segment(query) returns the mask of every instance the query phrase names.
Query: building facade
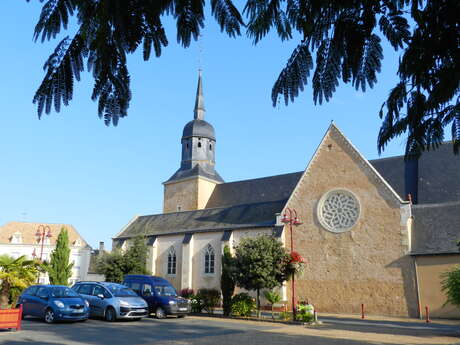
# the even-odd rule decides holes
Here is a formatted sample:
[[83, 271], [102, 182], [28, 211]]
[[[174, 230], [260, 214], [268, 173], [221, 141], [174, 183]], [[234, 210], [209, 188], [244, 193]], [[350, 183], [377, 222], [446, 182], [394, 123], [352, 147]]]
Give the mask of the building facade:
[[[72, 225], [66, 224], [53, 224], [22, 222], [10, 222], [0, 227], [0, 254], [7, 254], [16, 258], [24, 255], [30, 259], [40, 259], [44, 261], [49, 261], [51, 257], [51, 253], [55, 248], [58, 235], [63, 228], [67, 229], [69, 237], [69, 245], [71, 250], [70, 257], [70, 261], [73, 262], [72, 276], [69, 280], [70, 285], [81, 280], [87, 280], [87, 275], [90, 258], [91, 248]], [[41, 274], [39, 278], [39, 283], [48, 285], [49, 281], [47, 274]]]
[[[215, 152], [216, 138], [213, 126], [204, 120], [205, 112], [200, 75], [193, 120], [185, 125], [182, 137], [182, 158], [179, 170], [164, 183], [164, 214], [140, 216], [134, 218], [113, 239], [114, 246], [125, 248], [133, 236], [142, 235], [148, 237], [149, 251], [149, 268], [153, 274], [165, 277], [178, 289], [189, 288], [220, 287], [220, 264], [223, 247], [228, 244], [232, 250], [243, 237], [265, 234], [277, 237], [287, 248], [298, 252], [308, 261], [306, 272], [296, 282], [296, 299], [311, 301], [322, 312], [358, 313], [363, 303], [368, 313], [407, 316], [418, 316], [425, 305], [429, 306], [434, 317], [460, 317], [460, 313], [452, 306], [443, 306], [445, 299], [440, 286], [440, 273], [460, 263], [460, 254], [455, 244], [460, 235], [460, 157], [452, 155], [452, 146], [448, 142], [438, 150], [425, 153], [420, 160], [407, 162], [400, 156], [370, 161], [363, 157], [339, 129], [331, 124], [305, 170], [300, 172], [235, 182], [225, 183], [215, 169]], [[294, 227], [293, 231], [279, 220], [288, 211], [294, 209], [303, 224]], [[285, 301], [291, 301], [289, 281], [281, 290]]]

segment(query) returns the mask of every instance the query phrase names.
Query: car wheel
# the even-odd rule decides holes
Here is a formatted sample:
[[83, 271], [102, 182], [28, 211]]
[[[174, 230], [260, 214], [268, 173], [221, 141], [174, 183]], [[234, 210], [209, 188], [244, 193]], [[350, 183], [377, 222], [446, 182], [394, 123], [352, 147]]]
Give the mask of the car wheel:
[[116, 314], [114, 309], [110, 307], [106, 309], [105, 314], [105, 320], [109, 322], [112, 322], [116, 320]]
[[139, 321], [143, 318], [134, 318], [131, 320], [135, 321]]
[[185, 318], [186, 315], [177, 315], [178, 318]]
[[163, 308], [161, 307], [157, 307], [156, 312], [155, 310], [155, 315], [157, 319], [162, 319], [166, 318], [166, 314]]
[[47, 309], [45, 312], [44, 318], [45, 322], [49, 324], [54, 323], [55, 319], [55, 315], [52, 309]]

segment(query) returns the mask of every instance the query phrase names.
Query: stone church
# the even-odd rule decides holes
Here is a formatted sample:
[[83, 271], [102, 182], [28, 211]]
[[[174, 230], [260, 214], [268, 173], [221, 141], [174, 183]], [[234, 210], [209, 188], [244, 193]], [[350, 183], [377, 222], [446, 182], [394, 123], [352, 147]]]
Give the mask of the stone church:
[[[201, 76], [199, 76], [193, 120], [185, 125], [182, 136], [182, 157], [180, 167], [164, 184], [163, 214], [136, 216], [112, 239], [114, 247], [127, 248], [130, 239], [137, 235], [148, 237], [149, 254], [148, 267], [152, 274], [167, 278], [177, 289], [211, 287], [220, 288], [221, 253], [225, 244], [233, 248], [241, 238], [263, 234], [275, 236], [290, 250], [291, 235], [289, 226], [281, 222], [282, 215], [294, 209], [302, 224], [293, 227], [294, 247], [307, 261], [306, 272], [296, 280], [296, 300], [309, 300], [321, 312], [358, 313], [363, 303], [367, 313], [418, 317], [427, 305], [433, 317], [460, 317], [459, 310], [450, 305], [444, 306], [445, 298], [441, 290], [440, 274], [460, 263], [460, 252], [455, 243], [460, 237], [460, 157], [452, 155], [452, 143], [446, 143], [437, 150], [424, 153], [418, 161], [405, 162], [402, 156], [367, 161], [335, 125], [331, 124], [304, 171], [234, 182], [224, 182], [215, 168], [216, 136], [213, 126], [206, 121]], [[281, 290], [284, 300], [291, 301], [290, 281]]]

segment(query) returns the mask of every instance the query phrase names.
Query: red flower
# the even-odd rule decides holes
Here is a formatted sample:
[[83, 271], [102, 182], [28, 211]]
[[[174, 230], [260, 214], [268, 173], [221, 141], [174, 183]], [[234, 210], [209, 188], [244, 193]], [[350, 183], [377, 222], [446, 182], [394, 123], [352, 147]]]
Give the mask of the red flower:
[[296, 251], [292, 251], [290, 254], [291, 257], [290, 262], [291, 263], [304, 263], [306, 262], [302, 256], [297, 252]]

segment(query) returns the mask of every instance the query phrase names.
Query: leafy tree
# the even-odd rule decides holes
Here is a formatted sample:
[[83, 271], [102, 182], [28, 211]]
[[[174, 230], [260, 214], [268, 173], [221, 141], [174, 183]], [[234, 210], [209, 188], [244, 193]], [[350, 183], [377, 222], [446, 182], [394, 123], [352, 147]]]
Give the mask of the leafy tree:
[[271, 307], [271, 314], [273, 320], [274, 318], [273, 310], [274, 304], [281, 302], [281, 295], [275, 291], [265, 291], [264, 295], [268, 302], [270, 303]]
[[133, 244], [124, 252], [118, 249], [114, 250], [110, 253], [105, 253], [97, 260], [96, 267], [96, 271], [100, 274], [104, 274], [106, 282], [107, 281], [122, 283], [125, 274], [149, 274], [150, 272], [146, 269], [147, 255], [148, 248], [143, 236], [138, 236], [133, 239]]
[[223, 313], [225, 316], [229, 316], [231, 312], [232, 301], [232, 297], [234, 292], [235, 286], [235, 278], [234, 280], [235, 272], [235, 264], [234, 259], [231, 254], [229, 246], [225, 246], [224, 251], [222, 257], [222, 266], [221, 281], [222, 301]]
[[274, 287], [281, 286], [287, 277], [286, 272], [287, 265], [289, 261], [289, 256], [285, 251], [281, 242], [270, 236], [264, 236], [252, 238], [244, 238], [235, 249], [235, 264], [236, 270], [235, 279], [238, 286], [248, 290], [256, 290], [257, 296], [257, 306], [258, 314], [260, 311], [260, 289], [273, 289]]
[[58, 236], [55, 249], [52, 251], [51, 256], [50, 262], [44, 262], [43, 269], [48, 273], [49, 277], [50, 283], [54, 285], [68, 285], [68, 280], [72, 275], [72, 271], [73, 263], [69, 263], [70, 254], [69, 241], [67, 229], [62, 228]]
[[16, 300], [22, 290], [35, 282], [38, 276], [39, 270], [39, 263], [33, 260], [27, 260], [25, 256], [21, 256], [16, 259], [8, 255], [0, 255], [0, 307], [5, 308], [7, 307]]
[[446, 304], [450, 303], [460, 308], [460, 266], [458, 266], [453, 269], [442, 274], [442, 291], [446, 294], [447, 298]]
[[100, 258], [98, 258], [96, 265], [96, 269], [97, 273], [104, 275], [106, 281], [121, 283], [123, 280], [126, 271], [125, 260], [121, 251], [119, 250], [114, 250], [109, 253], [103, 253]]
[[[402, 49], [398, 72], [399, 82], [391, 91], [379, 114], [383, 120], [378, 139], [378, 148], [381, 152], [390, 140], [403, 133], [408, 133], [406, 152], [416, 156], [425, 150], [436, 148], [443, 139], [445, 126], [451, 126], [455, 153], [460, 150], [460, 111], [459, 96], [460, 66], [458, 19], [460, 4], [459, 0], [323, 0], [247, 0], [242, 12], [247, 18], [246, 26], [239, 11], [230, 0], [210, 0], [212, 12], [222, 31], [232, 37], [241, 35], [241, 26], [245, 26], [255, 45], [274, 29], [282, 41], [294, 39], [299, 41], [272, 88], [272, 101], [275, 106], [281, 96], [287, 104], [296, 98], [311, 78], [314, 102], [320, 104], [331, 99], [341, 81], [363, 91], [376, 85], [383, 57], [381, 42], [385, 38], [395, 50]], [[49, 40], [56, 37], [62, 28], [66, 29], [70, 16], [76, 15], [79, 27], [74, 37], [67, 36], [60, 42], [45, 64], [45, 76], [34, 97], [39, 116], [50, 113], [52, 105], [58, 113], [62, 104], [67, 105], [72, 100], [74, 82], [86, 68], [92, 72], [95, 82], [91, 98], [98, 101], [98, 114], [108, 124], [117, 124], [120, 118], [126, 116], [131, 97], [130, 82], [126, 55], [133, 53], [142, 45], [144, 60], [150, 60], [152, 50], [157, 58], [169, 43], [162, 21], [169, 14], [176, 20], [178, 42], [187, 48], [198, 37], [205, 23], [204, 10], [205, 1], [149, 0], [100, 1], [77, 0], [46, 0], [35, 30], [34, 39]]]
[[133, 243], [124, 254], [125, 268], [126, 274], [145, 274], [149, 273], [146, 267], [147, 261], [147, 256], [148, 250], [146, 242], [145, 237], [141, 236], [134, 237]]

